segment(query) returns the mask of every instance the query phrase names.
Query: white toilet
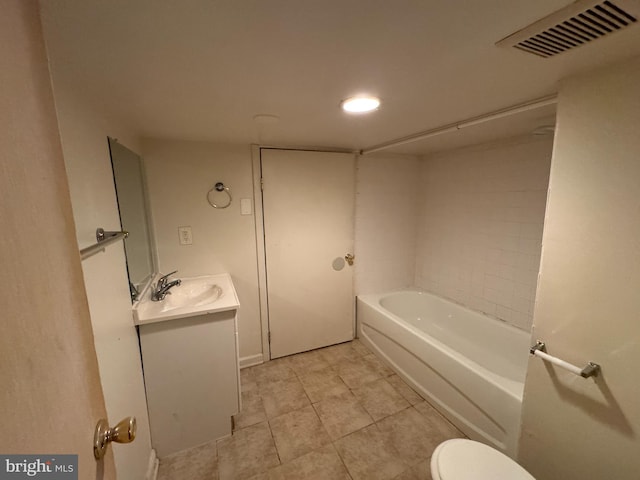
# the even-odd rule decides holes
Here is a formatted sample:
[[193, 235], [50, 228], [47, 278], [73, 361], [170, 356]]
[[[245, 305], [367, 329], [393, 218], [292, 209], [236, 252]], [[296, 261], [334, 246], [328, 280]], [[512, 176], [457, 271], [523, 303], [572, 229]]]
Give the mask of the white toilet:
[[466, 439], [453, 439], [441, 443], [433, 453], [430, 466], [433, 480], [536, 480], [530, 474], [514, 461], [500, 452], [482, 443]]

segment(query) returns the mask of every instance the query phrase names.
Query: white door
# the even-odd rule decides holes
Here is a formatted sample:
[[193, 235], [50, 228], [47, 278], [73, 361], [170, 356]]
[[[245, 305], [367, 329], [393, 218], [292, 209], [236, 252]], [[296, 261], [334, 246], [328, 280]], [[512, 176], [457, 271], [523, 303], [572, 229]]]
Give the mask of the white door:
[[[114, 479], [116, 475], [111, 446], [105, 459], [97, 463], [93, 456], [93, 437], [97, 420], [106, 417], [84, 285], [56, 119], [44, 43], [40, 27], [39, 4], [34, 1], [12, 0], [3, 2], [0, 22], [0, 69], [3, 73], [3, 86], [0, 90], [0, 127], [3, 133], [0, 140], [0, 230], [4, 233], [0, 240], [0, 303], [2, 310], [0, 317], [0, 405], [2, 432], [0, 436], [0, 454], [40, 455], [45, 462], [54, 454], [78, 454], [78, 478]], [[4, 461], [0, 471], [6, 473]], [[111, 418], [111, 425], [120, 420]]]
[[353, 269], [345, 259], [353, 250], [355, 183], [355, 158], [353, 154], [285, 150], [261, 149], [266, 267], [271, 359], [351, 340], [354, 334], [353, 317]]

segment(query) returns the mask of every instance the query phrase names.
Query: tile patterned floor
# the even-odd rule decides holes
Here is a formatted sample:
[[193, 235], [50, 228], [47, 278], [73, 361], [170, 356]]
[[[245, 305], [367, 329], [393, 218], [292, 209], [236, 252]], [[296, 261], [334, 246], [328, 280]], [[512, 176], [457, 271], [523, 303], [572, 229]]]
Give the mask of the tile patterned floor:
[[235, 417], [235, 430], [232, 436], [178, 453], [160, 460], [158, 480], [284, 480], [288, 479], [417, 480], [430, 480], [429, 460], [435, 447], [444, 440], [464, 436], [357, 340], [280, 359], [241, 370], [243, 411]]

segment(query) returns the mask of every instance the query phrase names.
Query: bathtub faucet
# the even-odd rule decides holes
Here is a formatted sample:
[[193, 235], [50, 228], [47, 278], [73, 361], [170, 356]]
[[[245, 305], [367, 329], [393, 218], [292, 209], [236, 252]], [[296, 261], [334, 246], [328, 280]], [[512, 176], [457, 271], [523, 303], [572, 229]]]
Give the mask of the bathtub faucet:
[[160, 301], [164, 299], [166, 295], [171, 294], [170, 289], [181, 284], [181, 280], [177, 279], [170, 282], [168, 282], [168, 278], [174, 274], [178, 271], [174, 271], [170, 273], [160, 277], [157, 282], [155, 287], [152, 293], [152, 301]]

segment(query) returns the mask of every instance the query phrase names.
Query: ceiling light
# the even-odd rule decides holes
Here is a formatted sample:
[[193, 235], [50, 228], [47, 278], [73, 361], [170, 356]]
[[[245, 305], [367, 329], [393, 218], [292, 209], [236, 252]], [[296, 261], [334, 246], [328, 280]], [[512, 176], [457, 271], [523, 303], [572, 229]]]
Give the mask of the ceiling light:
[[380, 106], [380, 101], [377, 97], [369, 96], [355, 96], [357, 97], [352, 97], [345, 100], [341, 103], [341, 107], [345, 112], [354, 114], [363, 113], [367, 113], [376, 110]]
[[269, 114], [258, 114], [253, 117], [254, 121], [259, 124], [273, 124], [278, 123], [279, 119], [279, 117], [275, 115]]

